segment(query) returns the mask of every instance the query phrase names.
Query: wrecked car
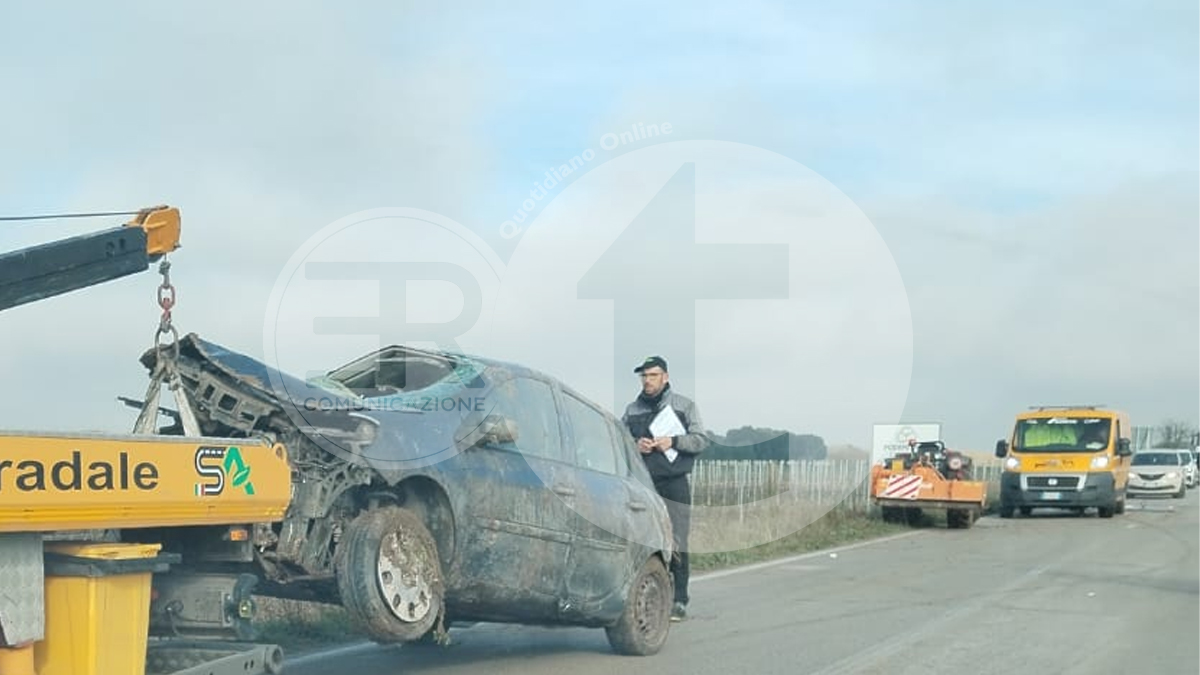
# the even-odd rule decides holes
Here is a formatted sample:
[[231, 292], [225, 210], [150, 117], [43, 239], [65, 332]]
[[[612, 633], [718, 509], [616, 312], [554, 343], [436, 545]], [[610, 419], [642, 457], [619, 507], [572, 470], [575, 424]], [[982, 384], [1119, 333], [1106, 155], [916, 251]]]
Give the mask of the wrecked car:
[[[298, 378], [191, 334], [181, 339], [174, 362], [204, 437], [267, 437], [286, 446], [293, 473], [293, 498], [283, 523], [253, 525], [243, 537], [212, 530], [165, 533], [166, 548], [183, 555], [182, 573], [209, 580], [223, 576], [244, 590], [251, 574], [256, 595], [342, 604], [367, 636], [380, 643], [428, 641], [444, 637], [444, 627], [457, 623], [490, 622], [604, 628], [615, 652], [638, 655], [655, 654], [667, 640], [672, 592], [667, 562], [672, 554], [670, 519], [650, 480], [632, 438], [616, 418], [563, 383], [524, 366], [474, 356], [390, 346], [315, 377]], [[167, 582], [151, 613], [156, 624], [185, 622], [186, 609], [204, 604], [182, 591], [191, 581]], [[150, 350], [141, 362], [153, 371], [159, 353]], [[210, 623], [238, 623], [238, 616], [210, 616]]]

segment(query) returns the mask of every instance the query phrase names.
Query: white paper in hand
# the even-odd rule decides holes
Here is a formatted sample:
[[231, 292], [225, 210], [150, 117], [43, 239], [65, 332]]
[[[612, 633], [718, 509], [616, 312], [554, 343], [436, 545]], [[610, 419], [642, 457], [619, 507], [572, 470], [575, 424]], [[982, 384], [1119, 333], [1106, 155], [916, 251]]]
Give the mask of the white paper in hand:
[[[650, 432], [653, 437], [668, 437], [685, 435], [687, 432], [678, 416], [670, 405], [666, 405], [650, 424]], [[673, 447], [663, 452], [668, 460], [673, 463], [679, 454]]]

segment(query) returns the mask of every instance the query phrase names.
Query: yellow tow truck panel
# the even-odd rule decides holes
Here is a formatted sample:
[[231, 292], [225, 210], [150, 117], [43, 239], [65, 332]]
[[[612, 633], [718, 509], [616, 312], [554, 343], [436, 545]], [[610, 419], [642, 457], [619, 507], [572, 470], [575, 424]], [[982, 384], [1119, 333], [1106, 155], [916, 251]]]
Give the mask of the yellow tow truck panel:
[[281, 519], [287, 507], [290, 494], [290, 471], [284, 446], [248, 439], [193, 438], [158, 435], [101, 436], [0, 433], [0, 532], [42, 531], [105, 528], [117, 525], [124, 528], [271, 522]]

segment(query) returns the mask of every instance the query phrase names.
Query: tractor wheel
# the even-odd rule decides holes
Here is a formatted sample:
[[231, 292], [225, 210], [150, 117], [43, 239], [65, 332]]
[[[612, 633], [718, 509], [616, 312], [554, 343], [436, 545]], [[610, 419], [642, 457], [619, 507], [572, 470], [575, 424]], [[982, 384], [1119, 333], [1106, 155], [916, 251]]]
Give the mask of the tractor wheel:
[[947, 513], [947, 524], [950, 529], [967, 529], [971, 527], [975, 519], [975, 513], [968, 509], [950, 509]]
[[919, 526], [923, 520], [923, 513], [921, 509], [911, 507], [904, 509], [904, 516], [907, 524], [912, 527]]

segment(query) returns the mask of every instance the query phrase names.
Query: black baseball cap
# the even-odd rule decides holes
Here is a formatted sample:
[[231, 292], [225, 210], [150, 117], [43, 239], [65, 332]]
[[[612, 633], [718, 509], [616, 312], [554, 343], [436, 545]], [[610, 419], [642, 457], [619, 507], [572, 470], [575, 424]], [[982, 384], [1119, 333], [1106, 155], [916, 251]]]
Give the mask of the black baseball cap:
[[662, 356], [650, 356], [641, 364], [634, 369], [634, 373], [640, 373], [647, 369], [657, 366], [661, 368], [664, 371], [668, 371], [667, 362]]

